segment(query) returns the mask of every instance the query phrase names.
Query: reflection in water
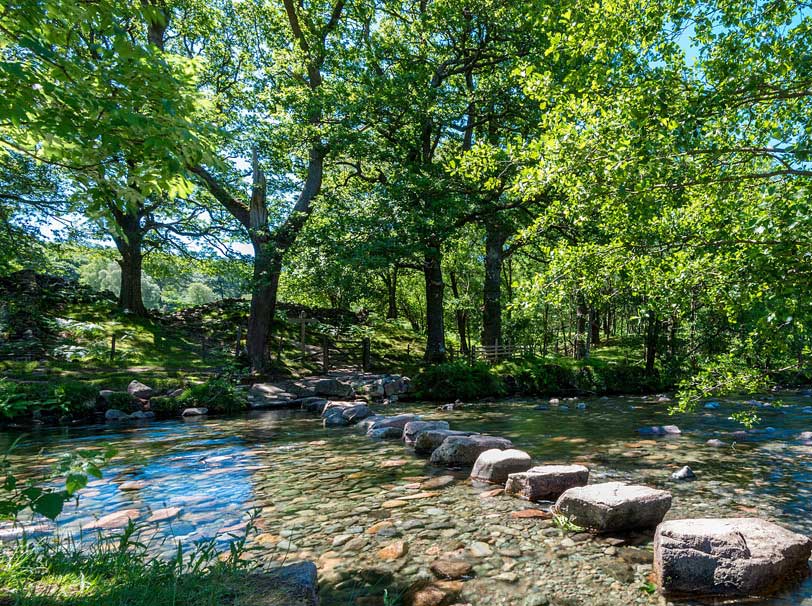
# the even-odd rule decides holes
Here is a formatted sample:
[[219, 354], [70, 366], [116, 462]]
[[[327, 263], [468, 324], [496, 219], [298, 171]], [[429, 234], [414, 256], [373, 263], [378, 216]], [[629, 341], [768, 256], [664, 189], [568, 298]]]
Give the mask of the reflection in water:
[[[447, 472], [430, 468], [396, 442], [373, 442], [353, 429], [323, 430], [318, 419], [299, 411], [254, 412], [238, 418], [163, 422], [134, 426], [102, 426], [38, 431], [27, 435], [11, 457], [17, 473], [30, 476], [43, 473], [61, 452], [113, 444], [120, 453], [101, 481], [93, 481], [59, 520], [59, 531], [89, 540], [112, 529], [88, 530], [110, 513], [131, 509], [157, 551], [172, 552], [175, 540], [192, 541], [214, 537], [224, 543], [243, 530], [250, 510], [258, 508], [260, 558], [278, 561], [335, 552], [337, 561], [351, 548], [353, 559], [363, 558], [374, 542], [363, 530], [384, 519], [415, 528], [437, 526], [434, 538], [471, 540], [484, 530], [483, 515], [492, 517], [467, 481], [460, 481], [438, 493], [392, 505], [426, 475]], [[811, 429], [810, 416], [802, 411], [811, 400], [794, 394], [783, 399], [785, 406], [762, 409], [762, 427], [745, 435], [731, 435], [741, 428], [727, 417], [739, 405], [725, 404], [719, 409], [672, 417], [665, 415], [666, 404], [652, 404], [640, 398], [589, 400], [585, 411], [574, 406], [535, 411], [533, 403], [507, 402], [440, 412], [425, 404], [399, 407], [450, 421], [453, 428], [476, 430], [510, 438], [540, 463], [584, 461], [592, 470], [592, 482], [607, 479], [632, 480], [673, 490], [675, 505], [668, 517], [759, 515], [812, 535], [810, 446], [798, 439], [799, 432]], [[654, 439], [638, 435], [638, 427], [676, 423], [684, 432], [679, 436]], [[799, 590], [761, 604], [812, 604], [812, 583], [806, 582]], [[687, 463], [700, 476], [696, 482], [674, 484], [669, 473]], [[711, 448], [704, 445], [710, 437], [736, 443], [734, 447]], [[539, 558], [544, 550], [541, 544], [538, 552], [515, 556], [519, 565]], [[509, 595], [518, 588], [492, 584], [483, 590]], [[417, 566], [404, 566], [396, 572], [405, 577], [420, 573]], [[0, 435], [0, 448], [6, 448], [16, 435]], [[503, 499], [503, 508], [521, 507], [510, 499]], [[412, 550], [418, 559], [419, 542]]]

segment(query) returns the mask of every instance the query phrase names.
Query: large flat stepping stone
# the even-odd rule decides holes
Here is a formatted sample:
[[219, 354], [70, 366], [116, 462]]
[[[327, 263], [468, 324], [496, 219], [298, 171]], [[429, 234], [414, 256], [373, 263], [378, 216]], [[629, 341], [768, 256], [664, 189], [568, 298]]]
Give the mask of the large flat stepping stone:
[[411, 421], [406, 423], [403, 429], [403, 436], [405, 444], [409, 446], [414, 446], [417, 437], [421, 432], [429, 430], [449, 430], [449, 423], [445, 421]]
[[505, 493], [512, 496], [529, 500], [529, 501], [554, 500], [569, 489], [587, 485], [589, 476], [589, 469], [581, 465], [547, 465], [533, 467], [524, 472], [510, 474], [506, 482]]
[[431, 454], [440, 446], [447, 437], [452, 436], [464, 436], [477, 435], [476, 432], [452, 430], [448, 429], [439, 429], [437, 430], [424, 430], [417, 434], [413, 447], [416, 453], [421, 454]]
[[464, 436], [452, 435], [445, 438], [441, 445], [432, 453], [430, 461], [431, 465], [456, 466], [467, 466], [475, 463], [480, 454], [488, 450], [494, 449], [505, 450], [512, 447], [510, 440], [498, 437], [478, 435]]
[[728, 519], [688, 519], [663, 522], [657, 529], [654, 544], [654, 572], [661, 591], [667, 595], [719, 595], [726, 596], [767, 595], [786, 587], [809, 575], [808, 561], [812, 552], [812, 541], [809, 537], [792, 532], [776, 524], [756, 518], [732, 518]]
[[603, 532], [653, 528], [659, 524], [671, 506], [671, 496], [669, 492], [638, 485], [630, 485], [619, 482], [609, 482], [568, 489], [560, 496], [555, 505], [556, 512], [567, 517], [576, 525]]
[[480, 454], [476, 460], [470, 476], [472, 480], [497, 484], [505, 484], [510, 474], [522, 472], [530, 468], [533, 463], [528, 453], [515, 449], [490, 449]]

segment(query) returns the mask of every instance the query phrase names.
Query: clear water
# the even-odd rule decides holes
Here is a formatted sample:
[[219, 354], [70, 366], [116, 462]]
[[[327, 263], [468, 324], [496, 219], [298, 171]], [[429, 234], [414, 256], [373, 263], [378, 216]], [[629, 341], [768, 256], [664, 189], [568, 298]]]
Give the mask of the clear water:
[[[319, 564], [326, 604], [350, 604], [358, 597], [380, 596], [383, 588], [404, 588], [426, 576], [426, 566], [438, 554], [484, 540], [494, 548], [494, 554], [477, 560], [475, 579], [466, 582], [460, 602], [525, 606], [535, 594], [572, 595], [573, 603], [618, 604], [658, 602], [640, 590], [648, 570], [644, 561], [651, 542], [638, 539], [625, 559], [606, 554], [607, 545], [597, 538], [566, 547], [537, 520], [515, 520], [508, 514], [529, 504], [508, 497], [480, 498], [484, 488], [470, 485], [461, 470], [451, 485], [391, 507], [400, 496], [420, 494], [419, 481], [449, 471], [432, 468], [397, 441], [375, 442], [353, 429], [323, 429], [319, 418], [299, 411], [253, 412], [237, 418], [205, 419], [40, 430], [26, 435], [11, 456], [17, 474], [44, 474], [60, 453], [112, 444], [120, 452], [102, 480], [92, 482], [60, 518], [57, 530], [88, 540], [117, 530], [85, 530], [102, 516], [121, 510], [137, 510], [136, 519], [155, 552], [173, 552], [176, 542], [216, 538], [223, 547], [245, 527], [250, 511], [256, 511], [258, 531], [251, 536], [252, 557], [266, 564], [313, 558]], [[727, 416], [742, 405], [724, 402], [722, 408], [673, 417], [666, 415], [667, 404], [636, 398], [586, 400], [586, 411], [574, 406], [535, 410], [536, 402], [498, 402], [442, 412], [427, 404], [412, 404], [380, 411], [386, 414], [406, 410], [449, 421], [452, 428], [474, 430], [507, 437], [541, 463], [582, 461], [592, 469], [592, 482], [615, 478], [670, 489], [675, 499], [669, 517], [762, 516], [804, 534], [812, 534], [812, 446], [797, 439], [799, 432], [812, 429], [812, 416], [804, 411], [812, 399], [799, 393], [782, 396], [782, 406], [762, 408], [760, 428], [727, 449], [704, 446], [709, 437], [734, 442], [730, 433], [741, 428]], [[812, 579], [784, 595], [756, 601], [761, 604], [812, 604]], [[637, 434], [639, 426], [678, 424], [684, 433], [675, 437], [651, 438]], [[396, 540], [409, 542], [409, 556], [383, 562], [376, 551]], [[669, 474], [687, 463], [700, 476], [696, 482], [675, 483]], [[152, 512], [169, 507], [181, 508], [176, 518], [147, 523]], [[365, 530], [382, 520], [393, 529], [374, 536]], [[120, 483], [143, 480], [143, 489], [120, 491]], [[0, 434], [0, 448], [7, 447], [18, 435]]]

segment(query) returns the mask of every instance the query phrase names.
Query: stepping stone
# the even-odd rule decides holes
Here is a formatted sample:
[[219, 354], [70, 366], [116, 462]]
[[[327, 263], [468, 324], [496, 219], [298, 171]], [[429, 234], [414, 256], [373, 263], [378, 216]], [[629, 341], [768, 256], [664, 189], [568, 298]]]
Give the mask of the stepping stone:
[[425, 430], [416, 435], [414, 445], [415, 453], [422, 454], [432, 454], [444, 441], [448, 436], [466, 436], [477, 435], [475, 432], [451, 430], [447, 429], [445, 430]]
[[449, 423], [445, 421], [410, 421], [403, 427], [403, 434], [404, 442], [409, 446], [414, 446], [415, 441], [419, 433], [429, 430], [449, 430]]
[[481, 453], [476, 460], [470, 476], [472, 480], [497, 484], [504, 484], [510, 474], [522, 472], [530, 468], [532, 464], [531, 458], [526, 452], [515, 449], [502, 450], [498, 449], [492, 449]]
[[671, 496], [669, 492], [638, 485], [628, 485], [621, 482], [609, 482], [569, 489], [560, 496], [554, 507], [556, 512], [569, 518], [574, 524], [602, 532], [653, 528], [659, 524], [671, 506]]
[[563, 493], [571, 488], [588, 485], [589, 469], [581, 465], [547, 465], [534, 467], [525, 472], [512, 474], [508, 477], [505, 489], [506, 494], [532, 501], [547, 500], [553, 500], [557, 498]]
[[475, 463], [480, 454], [488, 450], [495, 449], [504, 450], [512, 448], [512, 443], [504, 438], [478, 435], [466, 436], [453, 435], [445, 438], [441, 445], [432, 452], [430, 461], [431, 465], [458, 466], [467, 466]]
[[710, 595], [733, 596], [767, 595], [797, 582], [808, 575], [808, 561], [812, 552], [812, 541], [809, 537], [795, 533], [768, 521], [755, 518], [730, 518], [726, 519], [694, 519], [674, 520], [662, 523], [657, 530], [654, 543], [654, 573], [662, 592], [667, 595]]
[[402, 414], [398, 415], [385, 417], [377, 417], [374, 422], [367, 426], [367, 429], [373, 429], [389, 427], [394, 427], [399, 429], [402, 431], [409, 422], [418, 421], [422, 418], [418, 415], [412, 414]]

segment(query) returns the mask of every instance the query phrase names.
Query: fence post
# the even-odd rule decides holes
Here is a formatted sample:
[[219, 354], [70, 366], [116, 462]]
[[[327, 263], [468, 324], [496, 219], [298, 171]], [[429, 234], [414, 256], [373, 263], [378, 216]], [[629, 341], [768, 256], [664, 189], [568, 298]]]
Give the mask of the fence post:
[[362, 342], [362, 367], [364, 372], [368, 371], [370, 367], [371, 363], [371, 341], [369, 337], [365, 337]]
[[237, 331], [237, 337], [235, 345], [235, 349], [234, 353], [235, 357], [239, 357], [241, 352], [242, 330], [242, 325], [239, 323]]
[[322, 336], [322, 369], [325, 374], [329, 371], [330, 367], [329, 354], [329, 339], [327, 335]]
[[111, 337], [110, 362], [114, 362], [116, 351], [116, 336], [115, 332], [113, 332]]

